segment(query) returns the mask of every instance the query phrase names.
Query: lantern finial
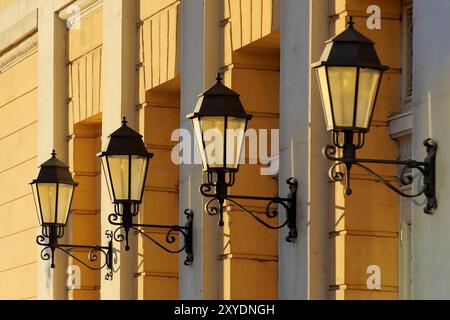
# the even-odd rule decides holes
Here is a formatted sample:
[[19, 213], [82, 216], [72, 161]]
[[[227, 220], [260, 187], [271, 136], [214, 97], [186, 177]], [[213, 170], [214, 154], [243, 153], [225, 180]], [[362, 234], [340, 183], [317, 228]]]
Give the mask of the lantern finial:
[[55, 149], [53, 149], [51, 154], [52, 158], [56, 158], [56, 153]]
[[126, 126], [128, 122], [125, 116], [124, 116], [122, 121], [122, 125]]
[[353, 16], [350, 15], [346, 17], [346, 21], [347, 29], [352, 29], [355, 27], [352, 27], [356, 24], [355, 23], [353, 20]]
[[223, 80], [222, 75], [220, 72], [218, 73], [216, 78], [217, 82], [221, 82]]

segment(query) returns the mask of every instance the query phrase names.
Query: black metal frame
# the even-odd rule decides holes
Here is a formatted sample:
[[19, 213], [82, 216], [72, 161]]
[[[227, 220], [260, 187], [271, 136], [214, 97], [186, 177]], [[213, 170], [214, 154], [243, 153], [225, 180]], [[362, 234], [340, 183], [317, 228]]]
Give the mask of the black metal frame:
[[[201, 184], [200, 191], [202, 195], [210, 199], [205, 205], [205, 210], [210, 216], [219, 215], [219, 226], [223, 227], [224, 223], [223, 219], [224, 203], [226, 200], [237, 206], [242, 210], [252, 216], [254, 219], [267, 228], [277, 230], [286, 226], [290, 229], [286, 240], [288, 242], [294, 242], [297, 237], [296, 216], [296, 198], [298, 183], [294, 178], [289, 178], [287, 181], [290, 191], [286, 198], [276, 197], [262, 197], [254, 196], [232, 195], [228, 194], [228, 188], [234, 185], [235, 179], [235, 172], [229, 172], [223, 171], [221, 172], [208, 172], [208, 183]], [[277, 218], [279, 214], [277, 209], [272, 208], [272, 205], [279, 204], [283, 206], [286, 212], [286, 221], [278, 226], [272, 226], [257, 216], [257, 212], [252, 212], [235, 200], [247, 200], [268, 201], [265, 211], [265, 216], [270, 219]], [[214, 193], [210, 192], [214, 189]]]
[[[329, 178], [334, 182], [338, 182], [343, 181], [346, 177], [346, 194], [351, 195], [350, 177], [352, 166], [358, 166], [377, 178], [382, 183], [402, 197], [415, 198], [425, 194], [427, 201], [424, 212], [428, 214], [432, 214], [433, 210], [437, 208], [436, 189], [435, 183], [436, 179], [436, 156], [438, 145], [431, 139], [424, 140], [424, 145], [426, 148], [427, 156], [424, 161], [408, 160], [403, 161], [395, 160], [369, 159], [360, 159], [356, 158], [356, 150], [361, 149], [364, 144], [364, 133], [358, 133], [358, 140], [356, 145], [353, 140], [355, 134], [351, 131], [346, 131], [341, 134], [343, 134], [343, 143], [340, 143], [339, 132], [333, 132], [333, 145], [326, 146], [323, 150], [323, 154], [327, 159], [335, 162], [329, 170]], [[402, 191], [396, 186], [368, 167], [364, 164], [377, 164], [403, 166], [400, 172], [399, 181], [402, 185], [410, 185], [414, 182], [414, 178], [408, 170], [415, 169], [423, 176], [423, 186], [421, 190], [414, 194], [408, 194]], [[336, 156], [339, 148], [343, 156]], [[339, 169], [344, 165], [345, 174]]]
[[[133, 230], [139, 233], [146, 238], [150, 240], [159, 247], [169, 253], [179, 253], [185, 250], [186, 256], [184, 263], [187, 266], [193, 262], [193, 219], [194, 215], [192, 211], [188, 209], [184, 211], [187, 221], [184, 226], [174, 225], [137, 224], [133, 222], [133, 218], [139, 214], [139, 204], [124, 203], [122, 204], [115, 204], [115, 212], [109, 215], [108, 219], [111, 224], [118, 227], [113, 233], [113, 238], [118, 242], [125, 242], [125, 250], [130, 251], [129, 242], [129, 231]], [[177, 232], [183, 236], [184, 240], [184, 245], [179, 249], [171, 250], [150, 236], [145, 231], [145, 229], [162, 229], [167, 230], [165, 241], [168, 245], [174, 243], [176, 239], [173, 233]], [[125, 234], [118, 233], [123, 230]]]
[[[72, 186], [72, 190], [71, 197], [68, 204], [68, 211], [71, 208], [76, 187], [78, 186], [78, 183], [74, 181], [69, 170], [69, 167], [56, 158], [56, 151], [52, 149], [51, 157], [48, 161], [44, 162], [40, 167], [38, 178], [33, 180], [30, 184], [31, 186], [39, 223], [42, 225], [51, 225], [66, 226], [69, 215], [69, 211], [67, 214], [63, 222], [58, 223], [59, 205], [59, 191], [61, 185], [67, 185]], [[54, 216], [52, 221], [44, 221], [44, 219], [41, 201], [41, 196], [39, 188], [40, 184], [54, 184], [56, 188], [55, 203], [54, 202], [55, 209]]]
[[[114, 204], [125, 203], [141, 203], [145, 187], [145, 182], [148, 172], [150, 160], [154, 157], [153, 153], [148, 152], [145, 145], [142, 140], [142, 135], [128, 127], [126, 117], [123, 117], [122, 126], [110, 135], [110, 141], [108, 145], [107, 151], [99, 153], [96, 157], [103, 158], [101, 162], [103, 172], [107, 181], [107, 186], [111, 199]], [[110, 168], [110, 156], [120, 156], [128, 158], [128, 199], [117, 199]], [[133, 160], [133, 156], [138, 156], [147, 158], [145, 166], [144, 180], [140, 191], [140, 198], [137, 200], [131, 200], [132, 184], [132, 175], [131, 173]]]
[[[209, 158], [206, 152], [206, 146], [204, 136], [204, 132], [202, 128], [202, 118], [207, 116], [193, 118], [193, 121], [198, 121], [199, 123], [201, 138], [201, 144], [203, 148], [200, 152], [204, 153], [204, 158], [206, 162], [203, 166], [204, 171], [219, 171], [224, 170], [228, 172], [238, 172], [240, 164], [239, 161], [239, 157], [235, 154], [235, 160], [237, 160], [236, 167], [229, 167], [230, 163], [228, 161], [227, 156], [228, 158], [227, 149], [227, 133], [229, 129], [228, 126], [228, 118], [232, 117], [237, 118], [245, 119], [244, 136], [248, 126], [248, 118], [243, 117], [225, 116], [209, 116], [207, 117], [211, 117], [224, 118], [223, 145], [223, 151], [222, 149], [223, 158], [222, 167], [211, 167], [212, 162]], [[238, 155], [240, 155], [241, 150], [238, 150]], [[242, 144], [241, 148], [244, 146]]]
[[[227, 156], [227, 141], [228, 121], [230, 117], [239, 118], [245, 121], [244, 134], [248, 126], [248, 122], [254, 117], [246, 113], [240, 100], [240, 95], [224, 85], [222, 76], [219, 72], [216, 78], [217, 83], [200, 95], [200, 99], [195, 111], [187, 116], [187, 119], [198, 122], [200, 136], [196, 137], [200, 151], [203, 155], [202, 160], [202, 164], [204, 172], [216, 171], [237, 172], [239, 169], [239, 157], [235, 168], [229, 166]], [[215, 117], [224, 119], [223, 136], [223, 150], [222, 150], [223, 161], [221, 167], [211, 167], [211, 160], [206, 152], [206, 147], [202, 125], [202, 118], [206, 117]], [[238, 154], [240, 155], [241, 150], [238, 150]]]
[[[43, 260], [47, 261], [51, 259], [51, 268], [55, 268], [54, 258], [55, 250], [57, 249], [65, 253], [83, 265], [91, 270], [97, 271], [106, 267], [108, 271], [105, 276], [106, 280], [113, 280], [113, 256], [112, 231], [107, 231], [106, 235], [109, 241], [107, 246], [89, 245], [59, 244], [58, 240], [64, 236], [64, 226], [58, 225], [42, 225], [42, 235], [37, 236], [36, 240], [37, 244], [44, 247], [42, 250], [40, 255]], [[91, 262], [96, 262], [99, 257], [99, 253], [105, 256], [105, 262], [99, 267], [94, 267], [83, 261], [70, 252], [71, 249], [90, 249], [88, 256], [88, 260]]]
[[[333, 131], [338, 132], [342, 132], [350, 130], [363, 134], [367, 133], [373, 118], [375, 108], [378, 98], [381, 85], [383, 78], [383, 74], [386, 68], [369, 68], [371, 69], [380, 71], [380, 74], [374, 98], [372, 102], [370, 113], [367, 124], [367, 127], [357, 127], [356, 124], [358, 108], [358, 104], [359, 84], [360, 77], [361, 67], [353, 65], [341, 65], [337, 66], [333, 65], [322, 64], [315, 67], [317, 68], [324, 66], [327, 80], [327, 86], [330, 106], [330, 110], [333, 123]], [[329, 77], [329, 67], [351, 67], [356, 69], [355, 89], [355, 93], [353, 105], [353, 110], [352, 127], [337, 126], [335, 117], [333, 95], [332, 95]], [[325, 110], [325, 104], [324, 107]]]

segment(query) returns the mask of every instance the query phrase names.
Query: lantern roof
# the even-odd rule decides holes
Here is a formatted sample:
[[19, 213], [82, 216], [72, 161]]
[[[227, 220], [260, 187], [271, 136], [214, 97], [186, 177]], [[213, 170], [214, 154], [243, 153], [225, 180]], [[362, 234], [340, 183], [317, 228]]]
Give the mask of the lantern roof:
[[203, 93], [199, 96], [199, 100], [193, 113], [188, 115], [187, 118], [191, 119], [199, 117], [212, 116], [224, 116], [237, 117], [251, 119], [253, 116], [246, 113], [240, 99], [240, 95], [223, 84], [221, 74], [216, 78], [217, 82]]
[[153, 157], [153, 154], [148, 151], [143, 140], [143, 136], [128, 126], [127, 123], [128, 123], [125, 116], [122, 122], [122, 126], [111, 134], [109, 137], [109, 141], [108, 146], [106, 152], [101, 153], [97, 156], [114, 155], [128, 155], [145, 156], [151, 158]]
[[327, 41], [324, 51], [319, 61], [313, 64], [313, 69], [322, 66], [341, 66], [369, 68], [382, 70], [383, 71], [389, 68], [386, 66], [382, 65], [375, 49], [374, 42], [366, 37], [358, 31], [354, 29], [354, 24], [352, 16], [347, 16], [347, 26], [346, 30]]
[[33, 180], [32, 184], [37, 183], [58, 183], [74, 185], [79, 185], [73, 179], [70, 171], [68, 166], [57, 158], [55, 150], [52, 150], [52, 157], [41, 165], [39, 173], [37, 179]]

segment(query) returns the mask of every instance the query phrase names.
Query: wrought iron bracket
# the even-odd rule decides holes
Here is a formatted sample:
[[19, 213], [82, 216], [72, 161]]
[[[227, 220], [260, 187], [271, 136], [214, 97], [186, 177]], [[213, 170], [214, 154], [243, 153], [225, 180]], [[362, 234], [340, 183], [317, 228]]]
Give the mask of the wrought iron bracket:
[[[252, 196], [232, 195], [228, 194], [228, 188], [234, 184], [234, 173], [231, 172], [227, 180], [224, 173], [217, 173], [217, 181], [213, 181], [213, 176], [209, 174], [208, 179], [208, 183], [203, 184], [200, 188], [201, 194], [210, 200], [205, 204], [205, 211], [212, 216], [219, 215], [219, 226], [223, 227], [224, 223], [223, 218], [224, 204], [226, 200], [240, 208], [244, 212], [248, 214], [261, 224], [267, 228], [275, 230], [281, 229], [286, 226], [290, 229], [286, 239], [287, 242], [294, 242], [297, 237], [296, 216], [296, 201], [298, 185], [297, 179], [289, 178], [287, 182], [290, 191], [286, 198], [276, 197], [264, 197]], [[275, 226], [269, 224], [259, 217], [256, 212], [253, 212], [240, 204], [237, 200], [247, 200], [268, 201], [264, 211], [266, 218], [273, 219], [279, 216], [278, 209], [272, 207], [275, 203], [280, 205], [286, 210], [286, 219], [281, 225]]]
[[[36, 240], [37, 244], [44, 247], [41, 252], [41, 258], [46, 261], [51, 260], [51, 268], [55, 268], [54, 255], [56, 249], [61, 251], [68, 255], [89, 269], [97, 271], [106, 267], [108, 271], [105, 276], [106, 280], [113, 280], [113, 245], [112, 241], [113, 235], [112, 231], [108, 231], [105, 233], [109, 241], [107, 246], [89, 245], [63, 244], [59, 244], [58, 240], [64, 236], [64, 227], [60, 226], [42, 226], [42, 235], [37, 236]], [[72, 253], [72, 249], [89, 249], [88, 258], [89, 262], [94, 262], [98, 261], [100, 255], [104, 255], [104, 262], [98, 267], [93, 266], [77, 257]]]
[[[367, 159], [359, 159], [355, 157], [356, 146], [351, 144], [345, 144], [342, 146], [327, 145], [323, 150], [323, 154], [327, 159], [335, 162], [329, 170], [329, 178], [334, 182], [343, 181], [345, 176], [346, 192], [347, 195], [352, 195], [352, 190], [350, 184], [350, 180], [351, 170], [353, 166], [357, 166], [363, 169], [375, 177], [382, 183], [402, 197], [415, 198], [425, 194], [427, 201], [424, 212], [428, 214], [432, 214], [433, 210], [437, 208], [436, 187], [436, 156], [438, 145], [432, 139], [428, 139], [423, 142], [426, 148], [427, 156], [423, 162], [412, 160], [401, 161], [393, 160]], [[404, 192], [370, 168], [364, 164], [377, 164], [402, 166], [399, 177], [399, 180], [402, 185], [411, 185], [414, 181], [414, 177], [409, 171], [415, 168], [423, 177], [423, 186], [417, 193], [411, 194]], [[337, 157], [337, 148], [343, 149], [343, 157]]]
[[[117, 212], [110, 214], [108, 219], [111, 224], [118, 227], [113, 233], [113, 238], [118, 242], [125, 242], [125, 250], [130, 251], [129, 243], [129, 239], [128, 235], [130, 230], [135, 231], [151, 241], [166, 252], [175, 254], [184, 251], [186, 255], [184, 265], [188, 266], [192, 264], [193, 260], [193, 222], [194, 214], [192, 210], [188, 209], [184, 211], [186, 218], [185, 226], [173, 225], [140, 224], [133, 223], [133, 217], [137, 215], [136, 211], [132, 212], [126, 205], [123, 208], [123, 212], [118, 212], [118, 206], [115, 207]], [[166, 246], [149, 235], [145, 230], [149, 229], [160, 229], [167, 230], [165, 238], [165, 242], [168, 244], [173, 244], [176, 240], [175, 233], [177, 233], [183, 237], [183, 246], [179, 249], [171, 249]]]

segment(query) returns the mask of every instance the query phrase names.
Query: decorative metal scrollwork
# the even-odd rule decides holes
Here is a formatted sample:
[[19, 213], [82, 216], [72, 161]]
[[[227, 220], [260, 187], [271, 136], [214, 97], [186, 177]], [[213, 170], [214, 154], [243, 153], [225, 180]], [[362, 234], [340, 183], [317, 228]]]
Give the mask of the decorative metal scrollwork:
[[[41, 252], [40, 256], [45, 261], [49, 261], [51, 258], [51, 268], [55, 268], [54, 257], [56, 248], [74, 259], [89, 269], [95, 271], [100, 270], [106, 267], [108, 271], [105, 276], [105, 280], [112, 280], [113, 276], [112, 267], [113, 262], [112, 255], [113, 255], [112, 240], [113, 235], [112, 231], [108, 231], [105, 233], [109, 242], [108, 246], [73, 245], [69, 244], [59, 244], [57, 240], [64, 236], [64, 228], [57, 226], [43, 226], [42, 235], [38, 235], [36, 239], [37, 244], [44, 247]], [[72, 253], [72, 249], [89, 249], [87, 260], [90, 262], [98, 262], [100, 255], [104, 255], [104, 262], [99, 266], [93, 266], [79, 258]]]
[[[118, 242], [125, 242], [125, 249], [129, 251], [129, 238], [128, 236], [130, 229], [140, 234], [151, 241], [166, 252], [176, 254], [184, 251], [187, 254], [184, 262], [185, 265], [190, 265], [193, 261], [192, 233], [193, 227], [193, 218], [194, 214], [191, 210], [187, 209], [184, 213], [186, 217], [186, 222], [185, 226], [173, 225], [137, 224], [133, 223], [129, 213], [125, 211], [119, 214], [116, 212], [109, 215], [108, 219], [111, 224], [117, 226], [116, 230], [113, 233], [114, 240]], [[178, 249], [173, 249], [169, 248], [164, 244], [157, 240], [146, 232], [146, 229], [159, 229], [166, 230], [165, 239], [165, 244], [172, 244], [176, 242], [176, 234], [181, 235], [183, 239], [183, 245]]]
[[[427, 158], [422, 162], [411, 160], [402, 161], [392, 160], [366, 159], [359, 159], [353, 156], [345, 156], [345, 154], [354, 155], [355, 148], [351, 149], [351, 146], [339, 145], [338, 148], [343, 148], [344, 157], [337, 157], [337, 146], [329, 145], [324, 148], [323, 153], [327, 159], [336, 162], [329, 168], [329, 177], [332, 182], [342, 182], [346, 177], [346, 194], [350, 195], [352, 191], [350, 184], [351, 167], [355, 166], [360, 167], [373, 176], [380, 182], [399, 195], [408, 198], [415, 198], [424, 195], [427, 197], [427, 204], [423, 212], [430, 214], [437, 206], [435, 190], [435, 167], [437, 144], [429, 138], [424, 142], [427, 152]], [[415, 178], [410, 170], [416, 169], [423, 178], [423, 185], [420, 190], [413, 194], [404, 192], [372, 169], [364, 164], [373, 164], [392, 165], [403, 166], [399, 172], [398, 180], [402, 186], [414, 184]], [[350, 152], [344, 152], [348, 148]]]
[[[224, 205], [225, 200], [233, 204], [252, 217], [258, 222], [267, 228], [275, 230], [281, 229], [288, 225], [289, 231], [286, 241], [290, 242], [294, 242], [297, 236], [296, 221], [296, 194], [298, 186], [298, 182], [293, 178], [287, 180], [290, 192], [287, 198], [273, 197], [264, 197], [229, 195], [227, 189], [230, 185], [230, 183], [234, 183], [234, 173], [230, 174], [228, 179], [224, 179], [224, 175], [217, 174], [215, 181], [212, 178], [211, 172], [208, 176], [208, 183], [202, 184], [200, 188], [201, 194], [205, 197], [210, 198], [205, 205], [205, 210], [208, 215], [219, 215], [219, 225], [222, 226], [224, 225], [223, 219]], [[278, 209], [273, 207], [275, 205], [280, 205], [286, 210], [286, 219], [282, 224], [275, 226], [268, 223], [259, 217], [256, 212], [252, 212], [237, 201], [238, 200], [248, 200], [267, 201], [264, 212], [265, 216], [269, 219], [277, 218], [279, 215]]]
[[205, 211], [206, 211], [208, 215], [213, 216], [218, 215], [223, 208], [219, 202], [220, 201], [216, 198], [211, 198], [210, 201], [209, 199], [205, 205]]

